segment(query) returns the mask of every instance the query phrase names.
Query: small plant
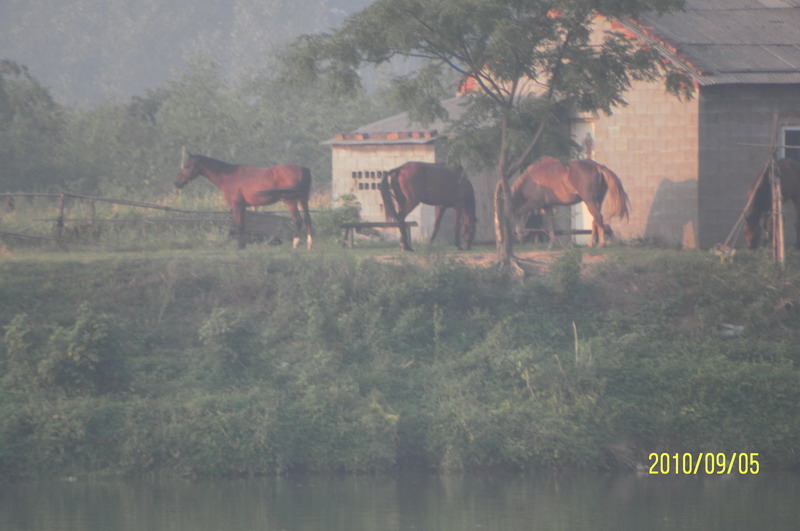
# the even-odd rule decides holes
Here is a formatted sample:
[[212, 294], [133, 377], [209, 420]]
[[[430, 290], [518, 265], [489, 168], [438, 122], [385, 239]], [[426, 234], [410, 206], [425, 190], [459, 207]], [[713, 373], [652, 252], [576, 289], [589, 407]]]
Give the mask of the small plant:
[[199, 338], [204, 347], [204, 354], [206, 361], [217, 375], [227, 379], [236, 378], [252, 367], [256, 352], [256, 334], [254, 328], [250, 322], [242, 313], [223, 308], [215, 308], [209, 317], [199, 329]]
[[314, 229], [318, 237], [325, 238], [333, 238], [341, 236], [341, 232], [340, 223], [352, 222], [356, 222], [360, 221], [360, 205], [354, 195], [344, 195], [340, 197], [340, 206], [318, 210], [313, 217]]
[[551, 267], [551, 273], [561, 289], [567, 292], [574, 290], [579, 285], [581, 280], [582, 250], [576, 247], [571, 247], [560, 256]]
[[82, 303], [78, 309], [74, 324], [69, 327], [56, 327], [49, 339], [46, 354], [36, 367], [43, 384], [52, 389], [60, 391], [70, 396], [100, 393], [105, 393], [118, 388], [122, 376], [120, 351], [121, 347], [113, 322], [110, 316], [93, 312], [87, 303]]
[[15, 388], [22, 388], [34, 386], [37, 380], [36, 362], [37, 364], [36, 346], [37, 338], [33, 327], [27, 314], [22, 313], [15, 316], [5, 328], [4, 342], [8, 359], [8, 367], [6, 375], [6, 383]]

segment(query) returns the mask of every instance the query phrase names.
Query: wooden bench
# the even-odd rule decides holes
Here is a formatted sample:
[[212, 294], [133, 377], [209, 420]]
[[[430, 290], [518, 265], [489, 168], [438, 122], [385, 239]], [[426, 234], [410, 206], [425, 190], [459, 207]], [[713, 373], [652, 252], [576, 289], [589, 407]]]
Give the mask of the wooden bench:
[[[340, 228], [344, 229], [344, 245], [350, 248], [354, 248], [355, 232], [360, 229], [377, 228], [399, 228], [399, 224], [395, 222], [346, 222], [339, 224]], [[418, 223], [414, 221], [405, 222], [406, 227], [414, 227], [418, 226]]]

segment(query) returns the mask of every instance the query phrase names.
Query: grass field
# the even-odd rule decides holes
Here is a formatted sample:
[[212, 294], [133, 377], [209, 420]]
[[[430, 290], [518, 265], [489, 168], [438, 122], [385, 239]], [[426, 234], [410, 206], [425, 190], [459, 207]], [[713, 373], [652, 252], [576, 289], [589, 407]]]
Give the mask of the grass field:
[[653, 451], [759, 452], [766, 468], [800, 465], [800, 255], [791, 251], [784, 271], [775, 266], [764, 253], [742, 252], [725, 265], [712, 253], [617, 245], [603, 250], [517, 248], [533, 265], [526, 279], [511, 278], [491, 267], [493, 247], [481, 246], [466, 254], [445, 246], [420, 245], [417, 253], [403, 254], [396, 243], [367, 243], [345, 250], [333, 230], [310, 250], [255, 244], [240, 252], [224, 234], [197, 244], [158, 236], [117, 246], [11, 245], [0, 256], [0, 376], [0, 474], [7, 476], [103, 474], [244, 475], [313, 471], [379, 471], [411, 466], [437, 470], [619, 468], [640, 466]]

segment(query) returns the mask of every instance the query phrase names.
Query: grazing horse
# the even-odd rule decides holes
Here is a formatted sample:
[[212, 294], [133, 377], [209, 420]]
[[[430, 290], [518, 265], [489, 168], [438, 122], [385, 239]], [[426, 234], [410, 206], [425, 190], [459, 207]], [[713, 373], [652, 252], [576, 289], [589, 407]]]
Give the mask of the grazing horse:
[[605, 224], [601, 210], [602, 202], [608, 192], [611, 203], [611, 212], [609, 217], [617, 216], [624, 220], [628, 219], [630, 203], [619, 179], [609, 168], [590, 159], [574, 160], [565, 165], [557, 159], [547, 156], [530, 165], [525, 171], [512, 185], [512, 207], [515, 218], [519, 221], [524, 221], [528, 214], [544, 210], [547, 214], [551, 243], [553, 238], [552, 221], [552, 208], [556, 206], [566, 206], [584, 202], [593, 218], [591, 245], [605, 245], [606, 235], [613, 236], [611, 228]]
[[[762, 223], [766, 214], [772, 212], [772, 198], [768, 168], [751, 186], [748, 193], [748, 197], [752, 196], [752, 200], [745, 212], [745, 226], [744, 234], [746, 246], [751, 249], [755, 249], [759, 244], [761, 235]], [[800, 161], [789, 158], [777, 160], [775, 170], [780, 183], [782, 200], [785, 203], [791, 200], [794, 206], [796, 217], [795, 227], [796, 237], [795, 245], [800, 249]]]
[[396, 221], [399, 226], [403, 250], [412, 251], [410, 243], [409, 230], [405, 223], [406, 216], [421, 203], [435, 206], [435, 222], [430, 241], [433, 242], [439, 229], [443, 215], [447, 208], [453, 208], [456, 213], [455, 244], [458, 249], [470, 249], [475, 233], [475, 227], [477, 223], [474, 190], [469, 180], [464, 176], [463, 171], [454, 171], [441, 164], [420, 162], [409, 162], [385, 173], [380, 184], [380, 188], [385, 207], [386, 221]]
[[[188, 154], [182, 162], [180, 173], [174, 183], [178, 190], [200, 175], [204, 176], [220, 189], [232, 212], [237, 233], [239, 249], [245, 247], [244, 231], [246, 207], [266, 206], [281, 201], [285, 202], [296, 226], [296, 234], [293, 241], [293, 247], [298, 247], [304, 223], [306, 228], [308, 250], [312, 247], [311, 220], [308, 203], [311, 186], [311, 174], [308, 168], [294, 164], [286, 164], [265, 168], [256, 167], [242, 164], [231, 164], [200, 155]], [[298, 202], [304, 211], [301, 219], [298, 207]]]

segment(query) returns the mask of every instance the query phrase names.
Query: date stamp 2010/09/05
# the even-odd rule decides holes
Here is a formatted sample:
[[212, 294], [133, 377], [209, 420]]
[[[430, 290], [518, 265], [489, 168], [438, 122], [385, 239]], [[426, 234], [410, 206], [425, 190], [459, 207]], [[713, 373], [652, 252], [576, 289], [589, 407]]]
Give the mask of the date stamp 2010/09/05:
[[664, 452], [652, 452], [648, 454], [648, 475], [728, 475], [732, 474], [747, 475], [756, 475], [760, 472], [759, 453], [734, 452], [730, 453], [720, 452], [676, 452], [672, 453]]

